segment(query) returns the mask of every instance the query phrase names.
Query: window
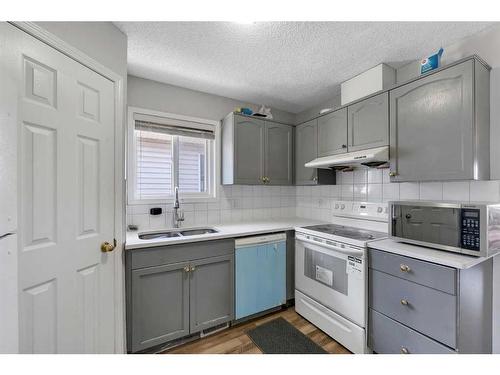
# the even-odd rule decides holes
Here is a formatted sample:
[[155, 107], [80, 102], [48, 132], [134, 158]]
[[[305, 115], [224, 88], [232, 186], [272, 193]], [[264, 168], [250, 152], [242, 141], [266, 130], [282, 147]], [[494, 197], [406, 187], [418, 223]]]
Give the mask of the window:
[[145, 115], [134, 113], [133, 118], [133, 133], [131, 141], [132, 148], [129, 161], [130, 165], [129, 200], [136, 202], [155, 202], [173, 199], [175, 186], [178, 186], [182, 198], [209, 198], [214, 197], [214, 184], [215, 180], [214, 155], [215, 127], [211, 125], [196, 123], [188, 121]]

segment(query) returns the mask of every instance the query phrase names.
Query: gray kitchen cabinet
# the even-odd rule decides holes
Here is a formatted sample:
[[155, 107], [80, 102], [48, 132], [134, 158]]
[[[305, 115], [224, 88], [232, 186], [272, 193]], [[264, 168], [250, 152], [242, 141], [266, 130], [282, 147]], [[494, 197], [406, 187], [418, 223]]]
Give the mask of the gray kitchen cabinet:
[[415, 181], [489, 179], [489, 69], [476, 58], [469, 59], [442, 69], [415, 80], [390, 91], [390, 147], [391, 181]]
[[369, 313], [368, 346], [377, 353], [385, 354], [398, 353], [492, 353], [492, 316], [493, 258], [488, 259], [468, 269], [458, 269], [370, 248], [369, 249], [369, 268], [368, 297]]
[[137, 352], [144, 351], [159, 345], [221, 325], [234, 319], [234, 239], [225, 239], [130, 250], [125, 253], [126, 277], [127, 337], [127, 352]]
[[348, 106], [348, 152], [363, 150], [378, 147], [389, 145], [389, 97], [388, 92], [385, 92]]
[[132, 316], [132, 351], [137, 351], [185, 336], [189, 334], [189, 276], [185, 269], [189, 265], [188, 261], [173, 264], [134, 270], [132, 272], [132, 293], [133, 297]]
[[231, 113], [222, 121], [222, 184], [234, 184], [255, 185], [259, 184], [288, 185], [293, 184], [293, 127], [291, 126], [253, 117]]
[[296, 126], [295, 133], [295, 185], [336, 184], [335, 172], [325, 169], [308, 168], [304, 166], [304, 164], [318, 157], [318, 120], [315, 119]]
[[234, 259], [233, 255], [227, 255], [223, 256], [207, 258], [191, 262], [190, 283], [190, 332], [193, 333], [230, 321], [233, 315], [234, 296], [233, 283]]
[[347, 151], [347, 108], [343, 108], [327, 114], [318, 118], [317, 123], [318, 150], [317, 151], [318, 157], [322, 157], [332, 155], [346, 153]]
[[265, 176], [269, 179], [267, 183], [271, 185], [289, 185], [293, 184], [293, 129], [291, 126], [270, 122], [266, 122], [265, 155]]

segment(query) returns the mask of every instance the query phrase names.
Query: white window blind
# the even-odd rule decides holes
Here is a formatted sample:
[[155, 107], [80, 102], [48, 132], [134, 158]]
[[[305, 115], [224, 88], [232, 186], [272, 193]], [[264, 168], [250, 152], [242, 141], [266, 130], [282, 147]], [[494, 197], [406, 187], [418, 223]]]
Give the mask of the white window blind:
[[135, 129], [136, 145], [136, 195], [137, 199], [165, 199], [172, 195], [173, 189], [173, 158], [172, 156], [173, 140], [171, 135], [151, 131]]
[[211, 183], [214, 179], [212, 166], [214, 135], [212, 130], [173, 126], [163, 123], [159, 124], [148, 121], [136, 120], [134, 133], [136, 150], [135, 171], [135, 200], [167, 199], [173, 196], [174, 187], [178, 186], [180, 192], [193, 197], [206, 197], [212, 195]]

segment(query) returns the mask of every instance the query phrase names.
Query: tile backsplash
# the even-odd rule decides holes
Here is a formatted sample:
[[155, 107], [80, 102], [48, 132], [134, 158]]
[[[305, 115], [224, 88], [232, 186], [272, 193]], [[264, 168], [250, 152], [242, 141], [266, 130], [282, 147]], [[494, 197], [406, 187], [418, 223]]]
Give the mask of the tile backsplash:
[[384, 169], [365, 168], [367, 169], [358, 169], [351, 172], [337, 172], [337, 185], [331, 186], [296, 186], [296, 199], [297, 203], [296, 216], [314, 219], [329, 220], [332, 214], [332, 202], [337, 200], [356, 201], [383, 202], [394, 200], [443, 200], [468, 201], [500, 201], [500, 180], [484, 181], [422, 182], [391, 183], [389, 177], [389, 169]]
[[[491, 201], [500, 201], [500, 180], [486, 181], [422, 182], [390, 183], [388, 169], [365, 168], [349, 172], [337, 172], [337, 185], [319, 186], [254, 186], [238, 185], [218, 187], [218, 200], [207, 203], [180, 203], [185, 215], [184, 226], [214, 225], [218, 224], [296, 216], [313, 219], [330, 220], [332, 213], [332, 202], [339, 200], [347, 200], [380, 202], [411, 199], [430, 200]], [[168, 205], [127, 205], [127, 224], [136, 224], [142, 230], [172, 227], [172, 204]], [[161, 215], [151, 216], [148, 210], [153, 207], [160, 207], [164, 210]]]
[[[262, 220], [283, 217], [296, 216], [296, 186], [260, 186], [234, 185], [232, 186], [218, 186], [218, 199], [212, 202], [196, 203], [184, 203], [181, 198], [181, 208], [184, 212], [185, 220], [182, 224], [183, 227], [239, 222], [256, 219]], [[166, 205], [127, 205], [127, 224], [138, 225], [140, 230], [149, 229], [156, 229], [172, 226], [172, 204]], [[161, 215], [150, 215], [149, 210], [153, 207], [160, 207], [164, 210]]]

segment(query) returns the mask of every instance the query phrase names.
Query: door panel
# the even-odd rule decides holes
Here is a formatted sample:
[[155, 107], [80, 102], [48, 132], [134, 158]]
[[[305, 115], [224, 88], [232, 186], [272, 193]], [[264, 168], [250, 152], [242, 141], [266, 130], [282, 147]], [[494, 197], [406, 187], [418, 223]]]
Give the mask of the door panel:
[[189, 334], [189, 273], [184, 269], [190, 265], [187, 261], [168, 265], [132, 270], [132, 351], [136, 352]]
[[296, 127], [295, 152], [296, 163], [295, 164], [295, 177], [297, 185], [309, 185], [316, 184], [317, 176], [317, 169], [304, 167], [304, 164], [318, 157], [318, 143], [317, 120], [312, 120]]
[[398, 88], [390, 92], [391, 171], [396, 173], [392, 181], [464, 180], [473, 178], [473, 99], [473, 60], [465, 62]]
[[235, 163], [235, 184], [262, 184], [262, 177], [264, 177], [264, 165], [265, 151], [264, 147], [265, 135], [265, 122], [261, 120], [249, 118], [243, 118], [235, 115], [235, 120], [234, 128], [235, 132], [234, 136], [235, 145], [234, 149]]
[[[17, 85], [11, 94], [18, 100], [17, 113], [20, 205], [19, 230], [20, 350], [25, 353], [109, 353], [115, 351], [114, 294], [114, 253], [101, 254], [100, 243], [114, 240], [114, 87], [112, 82], [8, 24], [2, 23], [0, 27], [0, 39], [6, 55], [4, 61]], [[82, 86], [94, 89], [93, 94], [82, 95]], [[82, 116], [82, 110], [95, 118]]]
[[266, 153], [265, 174], [269, 179], [269, 184], [274, 185], [291, 185], [293, 181], [293, 130], [291, 126], [267, 122], [266, 123]]
[[389, 145], [389, 115], [388, 92], [383, 93], [355, 104], [348, 107], [348, 148], [349, 152], [384, 146]]
[[347, 108], [344, 108], [318, 118], [318, 157], [320, 157], [337, 154], [346, 153], [347, 151]]
[[194, 333], [229, 321], [234, 318], [234, 280], [233, 276], [234, 264], [234, 259], [233, 255], [227, 255], [194, 261], [190, 263], [194, 270], [190, 272], [190, 333]]

